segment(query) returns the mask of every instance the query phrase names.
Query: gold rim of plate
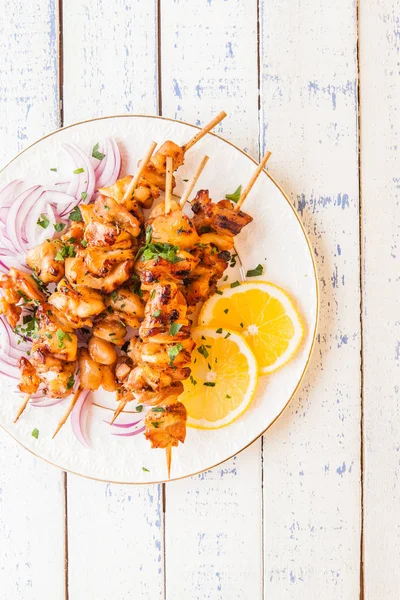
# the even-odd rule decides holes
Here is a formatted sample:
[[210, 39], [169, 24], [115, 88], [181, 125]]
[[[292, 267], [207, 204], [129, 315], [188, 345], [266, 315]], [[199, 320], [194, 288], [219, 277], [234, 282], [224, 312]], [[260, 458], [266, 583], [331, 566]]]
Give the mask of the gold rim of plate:
[[[300, 226], [308, 247], [313, 266], [316, 296], [316, 308], [315, 321], [312, 341], [306, 363], [294, 391], [281, 411], [265, 429], [247, 444], [229, 456], [215, 464], [189, 474], [175, 478], [151, 481], [128, 482], [112, 480], [111, 483], [123, 485], [143, 485], [167, 483], [188, 478], [217, 467], [245, 450], [269, 430], [285, 411], [297, 392], [303, 380], [309, 365], [315, 344], [320, 314], [320, 305], [319, 286], [316, 262], [310, 241], [304, 226], [296, 210], [284, 190], [264, 168], [263, 171], [269, 178], [282, 194], [290, 207]], [[156, 119], [183, 124], [199, 130], [202, 128], [187, 122], [162, 116], [141, 114], [120, 114], [94, 118], [81, 121], [56, 129], [38, 139], [16, 155], [0, 171], [0, 176], [6, 168], [20, 156], [41, 141], [62, 131], [76, 126], [95, 121], [119, 118], [143, 118]], [[0, 427], [10, 435], [17, 443], [34, 456], [59, 469], [68, 473], [89, 479], [109, 484], [109, 480], [81, 474], [56, 464], [36, 453], [21, 442], [0, 423]], [[217, 134], [210, 132], [208, 134], [221, 140], [234, 148], [255, 164], [259, 165], [259, 162], [236, 145]]]

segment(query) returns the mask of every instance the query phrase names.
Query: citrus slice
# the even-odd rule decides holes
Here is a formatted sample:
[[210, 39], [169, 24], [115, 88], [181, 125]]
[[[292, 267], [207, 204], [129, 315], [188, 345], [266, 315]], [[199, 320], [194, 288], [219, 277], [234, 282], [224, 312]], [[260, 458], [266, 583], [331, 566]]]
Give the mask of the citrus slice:
[[283, 289], [271, 283], [258, 281], [238, 284], [234, 287], [224, 286], [214, 295], [207, 300], [203, 306], [199, 316], [199, 324], [214, 327], [228, 328], [241, 333], [245, 336], [257, 359], [260, 374], [272, 373], [286, 364], [293, 356], [299, 347], [303, 337], [304, 330], [302, 320], [291, 299]]
[[196, 343], [196, 347], [192, 354], [191, 371], [191, 377], [184, 381], [184, 391], [180, 397], [188, 412], [188, 426], [203, 429], [217, 429], [226, 426], [234, 421], [248, 408], [253, 398], [257, 386], [258, 372], [257, 362], [245, 338], [239, 334], [225, 329], [217, 330], [204, 327], [193, 328], [192, 337]]

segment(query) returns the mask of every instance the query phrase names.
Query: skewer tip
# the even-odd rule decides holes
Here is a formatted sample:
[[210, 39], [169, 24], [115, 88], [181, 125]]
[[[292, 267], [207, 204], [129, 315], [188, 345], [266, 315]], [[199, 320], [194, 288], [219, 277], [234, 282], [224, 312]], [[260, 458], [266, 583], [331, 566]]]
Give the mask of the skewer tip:
[[29, 395], [28, 393], [25, 397], [24, 401], [20, 407], [14, 420], [14, 423], [16, 423], [19, 419], [22, 414], [26, 408], [28, 404], [31, 397], [30, 393]]
[[172, 449], [171, 445], [170, 445], [166, 447], [166, 457], [167, 467], [168, 479], [170, 479], [171, 466], [172, 454]]
[[121, 400], [117, 408], [114, 413], [110, 423], [110, 426], [113, 425], [113, 424], [119, 415], [123, 410], [125, 407], [127, 403], [126, 401], [122, 400]]

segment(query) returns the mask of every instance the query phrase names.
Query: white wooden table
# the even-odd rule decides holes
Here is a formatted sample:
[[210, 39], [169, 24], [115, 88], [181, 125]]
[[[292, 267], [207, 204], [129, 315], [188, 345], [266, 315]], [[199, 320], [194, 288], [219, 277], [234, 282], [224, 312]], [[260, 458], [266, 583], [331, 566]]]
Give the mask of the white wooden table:
[[0, 166], [37, 138], [65, 124], [102, 115], [126, 113], [160, 114], [202, 124], [223, 108], [230, 114], [219, 129], [224, 136], [257, 157], [266, 147], [274, 151], [269, 170], [289, 194], [308, 230], [317, 258], [321, 292], [321, 324], [311, 365], [301, 389], [288, 409], [263, 438], [233, 460], [198, 477], [165, 486], [134, 487], [104, 484], [65, 474], [28, 454], [0, 430], [0, 600], [128, 600], [165, 598], [169, 600], [355, 600], [397, 600], [400, 596], [400, 407], [400, 270], [400, 9], [397, 0], [131, 0], [0, 0]]

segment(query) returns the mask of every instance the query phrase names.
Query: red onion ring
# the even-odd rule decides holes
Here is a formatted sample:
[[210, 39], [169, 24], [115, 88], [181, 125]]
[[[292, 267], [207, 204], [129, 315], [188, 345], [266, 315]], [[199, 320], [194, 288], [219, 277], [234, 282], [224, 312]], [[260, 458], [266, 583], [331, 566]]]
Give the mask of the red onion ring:
[[112, 423], [109, 421], [103, 420], [103, 422], [111, 426], [119, 428], [129, 428], [134, 426], [141, 422], [141, 420], [130, 423]]
[[10, 207], [7, 216], [5, 224], [7, 233], [16, 251], [24, 253], [26, 250], [26, 245], [22, 236], [22, 230], [27, 216], [30, 210], [35, 204], [42, 194], [44, 190], [43, 186], [38, 185], [30, 188], [20, 194], [14, 201]]
[[139, 434], [144, 432], [146, 428], [143, 425], [143, 427], [135, 431], [126, 433], [112, 433], [112, 435], [119, 437], [131, 437]]
[[87, 417], [92, 404], [91, 394], [89, 390], [83, 390], [80, 395], [71, 413], [71, 422], [73, 433], [81, 444], [85, 447], [90, 448], [90, 441], [86, 430], [87, 424]]

